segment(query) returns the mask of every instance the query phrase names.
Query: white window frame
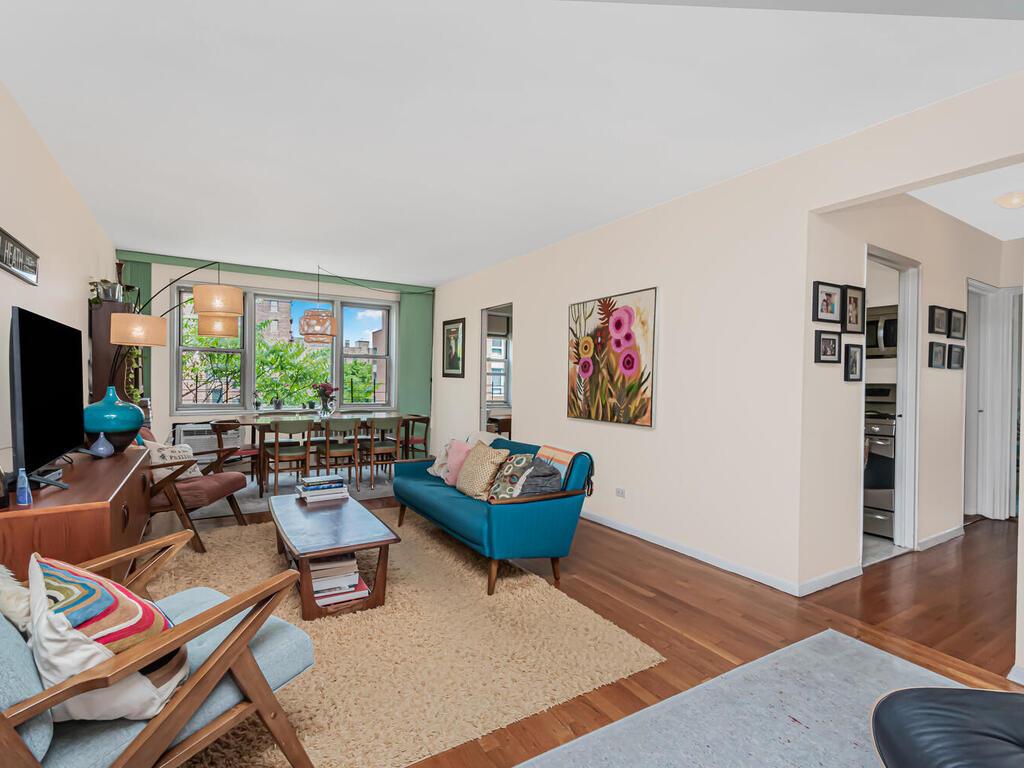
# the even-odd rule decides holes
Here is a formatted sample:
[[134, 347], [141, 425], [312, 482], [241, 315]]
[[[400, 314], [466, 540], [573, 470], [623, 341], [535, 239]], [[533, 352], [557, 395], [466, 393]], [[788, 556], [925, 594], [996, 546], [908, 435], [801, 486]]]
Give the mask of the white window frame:
[[[387, 397], [384, 403], [344, 403], [341, 397], [336, 398], [337, 408], [347, 411], [394, 410], [398, 408], [399, 354], [398, 345], [399, 301], [370, 299], [358, 297], [325, 297], [321, 294], [319, 300], [321, 305], [332, 310], [337, 321], [338, 335], [332, 347], [332, 369], [335, 385], [340, 387], [343, 382], [343, 364], [345, 358], [363, 358], [383, 360], [387, 368]], [[182, 403], [180, 399], [181, 320], [179, 308], [172, 312], [174, 329], [170, 365], [172, 396], [172, 415], [194, 414], [202, 411], [220, 413], [230, 412], [239, 413], [254, 410], [255, 364], [255, 309], [256, 297], [270, 300], [317, 301], [316, 293], [277, 291], [270, 288], [244, 288], [244, 313], [240, 353], [242, 358], [241, 403], [201, 404]], [[354, 356], [342, 354], [345, 335], [343, 307], [382, 309], [387, 313], [387, 355]], [[191, 292], [196, 283], [183, 281], [177, 284], [174, 296], [179, 296], [181, 291]], [[302, 407], [292, 407], [285, 410], [302, 411]], [[261, 403], [263, 409], [270, 408], [270, 403]], [[232, 350], [214, 349], [215, 353]]]
[[[237, 411], [242, 409], [248, 401], [246, 385], [246, 365], [248, 353], [247, 336], [244, 321], [242, 325], [240, 343], [238, 349], [195, 347], [183, 345], [181, 339], [181, 327], [182, 317], [181, 306], [183, 293], [193, 293], [193, 284], [179, 283], [174, 290], [175, 308], [173, 312], [174, 326], [171, 368], [174, 413], [182, 413], [200, 411]], [[240, 403], [186, 403], [181, 400], [181, 361], [183, 352], [192, 352], [239, 355], [241, 360], [240, 393]]]
[[[484, 383], [486, 406], [511, 407], [512, 348], [512, 340], [510, 336], [496, 336], [488, 335], [485, 342], [486, 346], [486, 361], [484, 371], [485, 379]], [[501, 362], [505, 365], [504, 381], [505, 379], [504, 398], [499, 400], [490, 399], [490, 388], [487, 381], [488, 376], [486, 363]], [[502, 339], [505, 343], [505, 355], [501, 357], [494, 357], [491, 353], [491, 339]]]

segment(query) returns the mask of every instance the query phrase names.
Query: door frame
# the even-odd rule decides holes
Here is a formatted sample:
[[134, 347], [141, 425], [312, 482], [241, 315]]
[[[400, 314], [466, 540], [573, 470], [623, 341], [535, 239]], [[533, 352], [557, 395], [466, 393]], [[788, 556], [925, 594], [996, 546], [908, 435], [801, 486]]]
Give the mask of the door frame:
[[[977, 513], [993, 519], [1007, 519], [1013, 514], [1016, 497], [1015, 404], [1013, 360], [1020, 355], [1014, 353], [1014, 344], [1019, 342], [1019, 330], [1016, 326], [1016, 303], [1024, 288], [1020, 287], [1000, 288], [969, 278], [967, 282], [968, 298], [971, 294], [983, 298], [980, 313], [983, 327], [979, 329], [974, 343], [980, 343], [979, 368], [986, 373], [979, 382], [979, 401], [984, 404], [985, 428], [979, 428], [978, 442]], [[967, 413], [965, 408], [965, 438]]]
[[918, 544], [919, 373], [921, 326], [920, 299], [921, 263], [870, 243], [866, 247], [866, 259], [895, 269], [899, 274], [899, 317], [897, 345], [897, 444], [895, 469], [894, 545], [908, 549], [916, 549]]

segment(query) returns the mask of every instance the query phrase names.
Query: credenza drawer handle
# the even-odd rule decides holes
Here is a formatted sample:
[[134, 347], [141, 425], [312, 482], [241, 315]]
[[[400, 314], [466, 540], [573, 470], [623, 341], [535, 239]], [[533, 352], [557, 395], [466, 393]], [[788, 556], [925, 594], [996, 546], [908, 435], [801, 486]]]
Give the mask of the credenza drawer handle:
[[130, 512], [128, 503], [123, 503], [121, 508], [122, 522], [122, 530], [125, 531], [127, 530], [129, 524]]

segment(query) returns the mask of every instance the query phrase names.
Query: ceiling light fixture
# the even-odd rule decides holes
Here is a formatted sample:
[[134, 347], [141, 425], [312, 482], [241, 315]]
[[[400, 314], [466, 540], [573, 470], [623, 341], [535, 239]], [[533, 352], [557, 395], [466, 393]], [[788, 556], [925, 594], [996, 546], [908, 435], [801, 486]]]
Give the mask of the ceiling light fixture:
[[319, 285], [321, 268], [317, 265], [317, 307], [305, 310], [299, 322], [299, 331], [306, 343], [315, 346], [325, 346], [331, 344], [336, 336], [336, 320], [332, 309], [320, 307]]
[[1001, 207], [1005, 209], [1017, 209], [1024, 208], [1024, 191], [1010, 192], [995, 198], [994, 202]]
[[193, 287], [194, 310], [201, 315], [209, 315], [225, 317], [239, 317], [243, 315], [244, 307], [243, 290], [235, 286], [224, 285], [220, 284], [220, 264], [217, 262], [218, 284], [200, 284]]
[[206, 337], [236, 338], [239, 336], [238, 325], [238, 319], [233, 316], [223, 316], [206, 314], [198, 315], [198, 326], [197, 331], [199, 336]]

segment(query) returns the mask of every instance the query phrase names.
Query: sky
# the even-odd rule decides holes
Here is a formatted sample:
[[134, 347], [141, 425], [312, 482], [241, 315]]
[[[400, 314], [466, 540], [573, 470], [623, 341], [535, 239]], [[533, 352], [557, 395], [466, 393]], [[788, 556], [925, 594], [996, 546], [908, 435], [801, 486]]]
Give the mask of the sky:
[[[344, 341], [352, 341], [361, 339], [370, 341], [373, 331], [381, 328], [381, 310], [368, 309], [356, 307], [345, 307], [344, 312], [342, 332], [344, 336]], [[291, 306], [292, 329], [298, 329], [301, 315], [308, 309], [314, 308], [318, 305], [313, 301], [293, 300]], [[324, 303], [320, 307], [327, 308], [330, 304]]]

